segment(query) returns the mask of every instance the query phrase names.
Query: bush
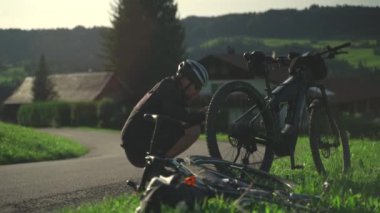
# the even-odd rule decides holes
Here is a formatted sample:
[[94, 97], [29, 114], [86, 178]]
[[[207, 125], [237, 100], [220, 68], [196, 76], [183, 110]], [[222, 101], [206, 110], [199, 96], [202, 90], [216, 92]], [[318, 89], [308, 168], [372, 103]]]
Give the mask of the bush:
[[126, 106], [119, 106], [118, 108], [114, 113], [110, 121], [112, 125], [109, 127], [115, 129], [120, 129], [123, 127], [124, 123], [129, 115], [132, 109], [132, 107]]
[[113, 100], [111, 99], [104, 99], [98, 102], [98, 119], [99, 119], [98, 123], [98, 127], [109, 128], [111, 125], [111, 119], [113, 115], [113, 114], [117, 107]]
[[105, 99], [99, 102], [79, 103], [51, 102], [43, 102], [27, 104], [21, 106], [17, 114], [17, 120], [20, 125], [28, 126], [41, 127], [79, 126], [85, 126], [106, 128], [121, 129], [122, 126], [126, 118], [129, 114], [131, 108], [117, 104], [110, 99]]
[[71, 104], [67, 103], [64, 103], [62, 102], [54, 105], [53, 103], [52, 108], [53, 106], [56, 110], [57, 116], [58, 116], [56, 120], [57, 126], [69, 126], [71, 123]]
[[60, 102], [41, 102], [37, 103], [27, 104], [21, 106], [19, 110], [17, 115], [17, 119], [19, 124], [27, 126], [44, 127], [56, 127], [70, 124], [69, 123], [70, 113], [70, 105], [66, 103]]

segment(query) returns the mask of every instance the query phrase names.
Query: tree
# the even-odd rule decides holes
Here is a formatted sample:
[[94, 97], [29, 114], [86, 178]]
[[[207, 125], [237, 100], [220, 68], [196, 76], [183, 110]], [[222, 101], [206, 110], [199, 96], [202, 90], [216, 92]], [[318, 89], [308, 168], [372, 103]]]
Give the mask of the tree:
[[165, 76], [174, 74], [177, 68], [177, 65], [184, 56], [184, 30], [179, 20], [176, 15], [177, 11], [177, 5], [171, 0], [119, 0], [117, 5], [113, 9], [112, 23], [113, 27], [108, 32], [106, 38], [106, 54], [109, 64], [109, 68], [114, 71], [117, 75], [125, 84], [129, 91], [131, 101], [135, 101], [139, 99], [153, 83]]
[[49, 76], [49, 72], [47, 68], [44, 55], [42, 54], [40, 58], [39, 64], [39, 68], [37, 69], [33, 83], [32, 92], [33, 90], [33, 101], [46, 101], [51, 100], [56, 96], [56, 92], [54, 90], [54, 84], [50, 81]]

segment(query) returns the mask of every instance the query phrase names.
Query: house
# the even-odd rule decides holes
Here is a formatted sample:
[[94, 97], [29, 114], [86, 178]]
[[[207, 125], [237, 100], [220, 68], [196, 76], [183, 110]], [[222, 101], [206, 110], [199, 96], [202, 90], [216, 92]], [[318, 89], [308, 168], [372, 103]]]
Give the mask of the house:
[[334, 100], [340, 110], [347, 112], [354, 113], [358, 112], [362, 113], [366, 113], [375, 116], [380, 116], [380, 85], [377, 78], [373, 78], [353, 76], [344, 77], [327, 79], [324, 83], [325, 83], [326, 87], [331, 89], [335, 94]]
[[[241, 80], [246, 81], [250, 83], [256, 87], [263, 94], [265, 94], [265, 82], [263, 78], [255, 77], [253, 73], [249, 72], [247, 67], [247, 63], [242, 54], [213, 54], [205, 57], [199, 60], [207, 69], [209, 73], [210, 82], [202, 92], [206, 95], [207, 94], [213, 94], [217, 89], [220, 85], [228, 81], [235, 80]], [[288, 74], [287, 69], [283, 69], [270, 73], [269, 78], [271, 86], [277, 85], [281, 82], [287, 78]]]
[[[97, 101], [106, 98], [110, 98], [118, 102], [124, 100], [126, 90], [124, 86], [116, 77], [113, 72], [88, 72], [84, 73], [56, 74], [48, 76], [54, 85], [54, 89], [57, 94], [54, 100], [68, 102], [86, 102]], [[33, 101], [33, 96], [32, 89], [34, 77], [27, 77], [11, 96], [6, 99], [3, 104], [4, 106], [3, 110], [4, 120], [15, 121], [20, 105], [30, 103]]]

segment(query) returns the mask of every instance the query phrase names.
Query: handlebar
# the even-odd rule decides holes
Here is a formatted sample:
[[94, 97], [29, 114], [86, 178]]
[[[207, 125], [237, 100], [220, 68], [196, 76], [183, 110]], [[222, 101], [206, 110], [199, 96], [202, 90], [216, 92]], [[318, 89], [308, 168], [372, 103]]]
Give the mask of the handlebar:
[[[292, 52], [289, 53], [288, 56], [282, 56], [275, 58], [269, 57], [271, 56], [266, 56], [263, 52], [259, 51], [254, 51], [250, 53], [249, 52], [245, 52], [243, 56], [249, 62], [256, 62], [260, 61], [268, 64], [272, 64], [289, 65], [291, 60], [303, 54]], [[343, 53], [345, 52], [339, 52], [338, 50], [342, 49], [351, 45], [351, 42], [347, 42], [340, 45], [333, 47], [327, 46], [325, 50], [318, 52], [314, 53], [314, 55], [317, 55], [322, 56], [326, 54], [328, 54], [327, 58], [331, 58], [338, 54]]]
[[322, 56], [328, 53], [328, 54], [327, 58], [331, 58], [335, 57], [335, 55], [342, 53], [344, 52], [338, 52], [338, 50], [342, 49], [351, 45], [351, 43], [349, 42], [345, 42], [347, 43], [344, 43], [340, 45], [333, 47], [328, 46], [327, 45], [326, 50], [322, 51], [323, 52], [316, 53], [317, 55]]

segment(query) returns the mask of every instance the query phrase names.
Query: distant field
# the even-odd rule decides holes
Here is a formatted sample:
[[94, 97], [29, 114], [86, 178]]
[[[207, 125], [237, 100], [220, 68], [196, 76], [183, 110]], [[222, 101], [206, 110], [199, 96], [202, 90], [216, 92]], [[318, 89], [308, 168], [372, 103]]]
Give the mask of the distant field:
[[359, 62], [363, 65], [367, 67], [373, 67], [380, 68], [380, 55], [375, 55], [373, 49], [369, 48], [357, 48], [353, 49], [350, 49], [348, 54], [339, 57], [347, 61], [351, 64], [355, 66], [356, 66], [360, 63]]
[[[357, 40], [353, 41], [347, 40], [322, 40], [300, 39], [288, 39], [266, 38], [255, 38], [247, 36], [239, 36], [235, 37], [226, 37], [209, 40], [203, 43], [198, 47], [203, 53], [218, 52], [223, 51], [226, 46], [231, 46], [241, 50], [245, 49], [250, 50], [253, 48], [262, 48], [276, 51], [276, 49], [280, 49], [289, 48], [289, 51], [292, 51], [292, 46], [300, 46], [311, 47], [317, 49], [324, 49], [327, 45], [336, 46], [347, 42], [351, 42], [351, 47], [346, 48], [347, 54], [338, 55], [337, 58], [346, 61], [354, 67], [358, 67], [359, 63], [365, 67], [380, 68], [380, 55], [376, 55], [374, 52], [376, 45], [379, 45], [376, 40]], [[197, 48], [191, 48], [190, 51], [195, 51]]]
[[[315, 48], [320, 49], [325, 48], [327, 45], [334, 46], [347, 42], [351, 42], [351, 47], [347, 48], [348, 53], [337, 56], [337, 58], [347, 61], [350, 64], [357, 67], [359, 63], [367, 67], [373, 67], [380, 68], [380, 55], [375, 55], [374, 50], [375, 45], [376, 47], [376, 40], [361, 40], [357, 41], [337, 40], [332, 40], [316, 41], [304, 39], [263, 39], [263, 43], [267, 46], [274, 48], [294, 44], [309, 45]], [[370, 47], [364, 48], [362, 47], [364, 44]]]

